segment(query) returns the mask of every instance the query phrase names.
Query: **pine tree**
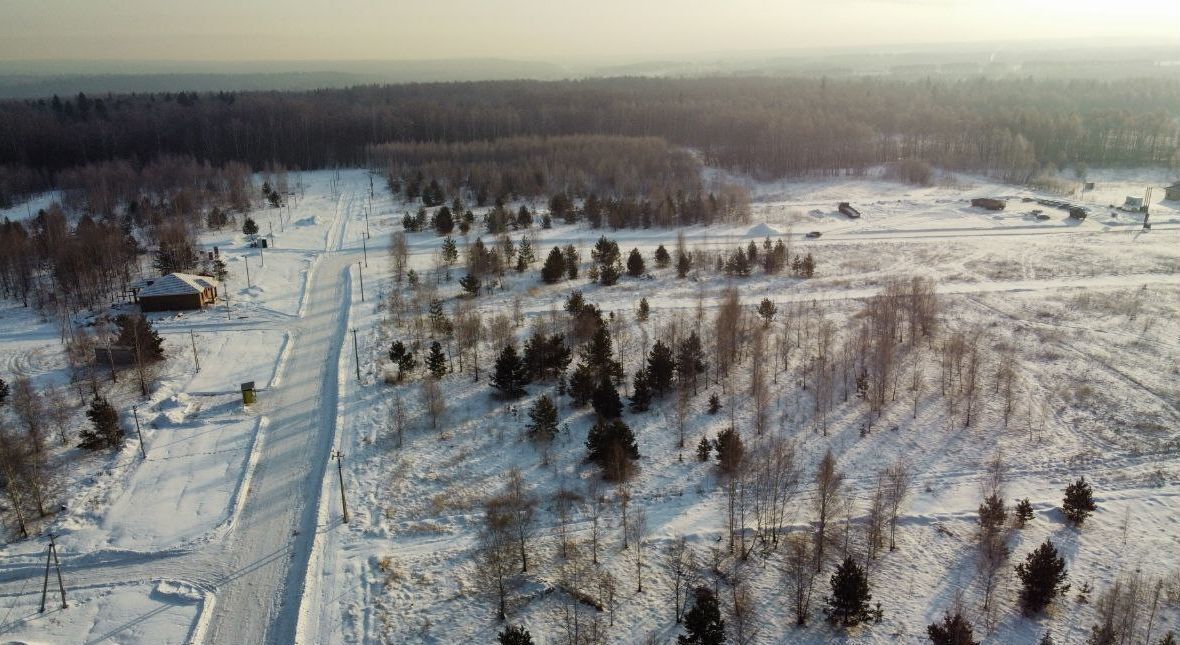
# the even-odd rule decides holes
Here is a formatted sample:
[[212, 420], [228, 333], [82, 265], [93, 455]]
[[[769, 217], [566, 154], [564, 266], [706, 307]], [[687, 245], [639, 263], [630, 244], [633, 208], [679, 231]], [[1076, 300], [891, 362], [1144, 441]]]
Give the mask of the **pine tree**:
[[600, 238], [591, 251], [592, 260], [598, 265], [599, 282], [604, 286], [614, 285], [617, 281], [621, 270], [620, 263], [620, 253], [617, 243], [604, 237]]
[[527, 206], [521, 205], [516, 218], [516, 226], [520, 228], [530, 228], [533, 222], [533, 218]]
[[577, 250], [572, 244], [568, 244], [563, 249], [562, 253], [568, 280], [577, 280], [580, 256]]
[[2, 379], [0, 379], [0, 408], [4, 405], [5, 400], [6, 400], [10, 393], [10, 388], [8, 384]]
[[469, 274], [459, 280], [459, 284], [468, 295], [473, 296], [478, 296], [481, 286], [481, 282], [479, 278], [471, 274]]
[[712, 590], [707, 587], [701, 586], [694, 590], [694, 607], [685, 614], [684, 619], [686, 634], [678, 636], [677, 645], [722, 645], [726, 642], [725, 623], [721, 616], [718, 602]]
[[620, 417], [622, 413], [622, 403], [617, 390], [615, 386], [607, 376], [599, 379], [591, 400], [592, 406], [599, 417], [603, 419], [615, 419]]
[[448, 235], [448, 236], [444, 238], [441, 249], [442, 258], [448, 267], [454, 265], [458, 259], [458, 251], [457, 246], [453, 238]]
[[1028, 498], [1017, 501], [1015, 508], [1015, 516], [1017, 524], [1019, 527], [1023, 528], [1026, 523], [1034, 518], [1034, 511]]
[[1064, 559], [1058, 556], [1058, 552], [1050, 540], [1047, 540], [1027, 555], [1025, 561], [1016, 565], [1015, 570], [1022, 583], [1020, 598], [1022, 607], [1027, 615], [1040, 612], [1058, 595], [1066, 593], [1070, 586], [1064, 583], [1068, 576]]
[[709, 399], [708, 406], [708, 412], [710, 415], [714, 415], [718, 413], [722, 407], [723, 407], [717, 394], [712, 394]]
[[734, 473], [740, 468], [745, 456], [745, 447], [739, 433], [733, 428], [729, 427], [719, 433], [714, 443], [714, 448], [719, 466], [722, 471], [728, 474]]
[[116, 447], [122, 442], [123, 433], [119, 425], [119, 418], [117, 410], [103, 397], [95, 397], [92, 401], [89, 409], [86, 414], [92, 425], [91, 429], [82, 429], [80, 433], [81, 440], [80, 447], [91, 450], [97, 450]]
[[665, 344], [661, 340], [657, 340], [652, 349], [647, 360], [647, 372], [650, 387], [657, 396], [661, 396], [667, 392], [672, 385], [676, 367], [671, 348]]
[[402, 341], [394, 341], [391, 346], [389, 353], [389, 357], [391, 361], [398, 366], [398, 372], [397, 379], [400, 383], [406, 373], [410, 372], [417, 364], [412, 352], [409, 352]]
[[997, 530], [1003, 526], [1007, 517], [1007, 511], [1004, 502], [997, 494], [993, 493], [987, 497], [979, 507], [979, 521], [982, 528], [985, 532]]
[[773, 320], [777, 312], [777, 306], [768, 298], [764, 298], [759, 305], [757, 312], [764, 322], [764, 326], [769, 326]]
[[256, 222], [252, 218], [248, 217], [244, 221], [242, 230], [245, 235], [252, 236], [257, 234], [259, 229]]
[[1093, 513], [1097, 508], [1093, 500], [1092, 488], [1083, 476], [1067, 486], [1063, 502], [1062, 509], [1067, 518], [1076, 526], [1081, 526], [1087, 517]]
[[637, 248], [633, 248], [629, 255], [627, 262], [627, 272], [630, 277], [639, 277], [643, 275], [645, 271], [645, 263], [642, 256]]
[[636, 317], [641, 322], [645, 322], [648, 320], [650, 313], [650, 307], [647, 300], [644, 296], [640, 301], [637, 307]]
[[658, 268], [664, 268], [668, 267], [671, 261], [670, 254], [662, 244], [657, 247], [657, 248], [654, 254], [655, 263]]
[[638, 460], [640, 456], [634, 436], [629, 426], [620, 420], [609, 420], [603, 419], [594, 424], [588, 434], [586, 445], [588, 453], [588, 460], [597, 465], [602, 469], [606, 478], [615, 481], [625, 478], [631, 462]]
[[678, 256], [676, 269], [678, 278], [682, 279], [686, 277], [692, 268], [692, 262], [688, 255], [683, 253]]
[[541, 270], [541, 277], [544, 283], [553, 284], [561, 281], [565, 273], [565, 268], [564, 259], [561, 250], [555, 246], [550, 252]]
[[427, 366], [432, 376], [436, 379], [442, 378], [447, 373], [447, 360], [438, 341], [432, 341], [426, 361]]
[[548, 336], [538, 331], [533, 333], [524, 345], [522, 360], [526, 366], [530, 380], [541, 380], [555, 377], [565, 371], [571, 359], [570, 350], [565, 346], [564, 334], [555, 334]]
[[579, 365], [574, 371], [569, 381], [569, 393], [575, 406], [579, 407], [584, 406], [592, 399], [596, 388], [596, 384], [591, 370], [583, 365]]
[[1168, 631], [1165, 635], [1159, 642], [1159, 645], [1177, 645], [1177, 641], [1175, 635], [1172, 631]]
[[947, 611], [941, 623], [935, 623], [927, 626], [927, 633], [933, 645], [979, 645], [979, 641], [974, 641], [972, 625], [957, 611], [953, 616]]
[[547, 230], [552, 229], [552, 216], [548, 213], [544, 213], [541, 218], [541, 228]]
[[510, 625], [498, 634], [498, 645], [535, 645], [528, 630], [524, 626]]
[[496, 361], [494, 372], [491, 379], [492, 386], [500, 391], [506, 398], [516, 398], [524, 394], [524, 385], [528, 382], [526, 366], [518, 356], [515, 348], [511, 345], [506, 345]]
[[529, 437], [535, 440], [548, 442], [552, 440], [558, 432], [558, 412], [552, 400], [546, 395], [542, 395], [534, 404], [530, 410], [529, 415], [531, 422], [528, 427]]
[[699, 442], [696, 450], [699, 461], [704, 462], [708, 461], [712, 449], [712, 445], [707, 436], [702, 436]]
[[528, 237], [522, 237], [517, 254], [518, 258], [518, 266], [522, 265], [527, 268], [535, 262], [535, 255], [533, 251], [532, 244]]
[[453, 231], [455, 223], [450, 207], [444, 206], [435, 213], [433, 220], [433, 224], [436, 231], [439, 235], [448, 235]]
[[846, 626], [853, 626], [874, 617], [869, 605], [872, 597], [867, 576], [853, 558], [847, 557], [830, 579], [831, 596], [826, 599], [827, 603], [825, 610], [830, 622]]
[[643, 412], [648, 410], [652, 398], [651, 391], [648, 384], [648, 378], [646, 370], [641, 369], [636, 372], [633, 381], [633, 392], [630, 398], [630, 406], [633, 412]]

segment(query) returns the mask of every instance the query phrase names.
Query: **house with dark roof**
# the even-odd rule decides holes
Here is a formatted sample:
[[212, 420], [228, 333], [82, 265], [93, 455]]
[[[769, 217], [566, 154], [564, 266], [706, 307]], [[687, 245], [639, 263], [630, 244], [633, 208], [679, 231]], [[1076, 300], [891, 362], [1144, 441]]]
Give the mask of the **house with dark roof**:
[[1180, 181], [1172, 183], [1170, 186], [1165, 187], [1165, 199], [1172, 201], [1180, 201]]
[[134, 300], [139, 304], [141, 311], [159, 311], [196, 310], [215, 303], [219, 281], [209, 276], [181, 273], [171, 273], [160, 277], [139, 281], [131, 287]]

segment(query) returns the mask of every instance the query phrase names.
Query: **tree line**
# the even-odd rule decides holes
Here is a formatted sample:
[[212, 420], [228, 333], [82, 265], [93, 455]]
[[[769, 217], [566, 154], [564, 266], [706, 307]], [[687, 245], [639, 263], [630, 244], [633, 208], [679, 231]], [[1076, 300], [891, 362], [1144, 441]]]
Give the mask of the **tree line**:
[[0, 185], [10, 192], [27, 190], [67, 168], [110, 159], [142, 164], [167, 155], [185, 155], [217, 165], [239, 160], [257, 169], [270, 162], [304, 168], [370, 164], [373, 144], [425, 142], [431, 144], [495, 141], [515, 137], [550, 137], [588, 134], [662, 138], [671, 145], [697, 148], [706, 162], [763, 176], [852, 172], [899, 159], [919, 159], [947, 168], [992, 172], [1017, 179], [1030, 177], [1047, 166], [1168, 164], [1179, 162], [1177, 108], [1180, 103], [1180, 82], [1168, 78], [1103, 81], [1016, 79], [915, 80], [739, 77], [678, 79], [622, 78], [569, 81], [511, 81], [373, 86], [306, 92], [265, 92], [108, 95], [99, 100], [84, 96], [0, 102]]

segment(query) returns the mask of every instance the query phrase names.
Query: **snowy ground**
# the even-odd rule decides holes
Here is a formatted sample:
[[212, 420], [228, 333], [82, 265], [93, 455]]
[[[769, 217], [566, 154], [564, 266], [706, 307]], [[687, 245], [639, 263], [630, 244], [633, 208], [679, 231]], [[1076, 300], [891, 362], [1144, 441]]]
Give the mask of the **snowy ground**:
[[[228, 259], [230, 305], [196, 313], [154, 315], [170, 355], [147, 401], [122, 377], [114, 392], [131, 433], [130, 405], [137, 404], [148, 458], [142, 460], [134, 433], [118, 455], [69, 455], [69, 505], [41, 528], [57, 531], [68, 585], [77, 589], [77, 606], [43, 615], [35, 612], [45, 541], [12, 542], [0, 550], [0, 638], [29, 642], [232, 642], [490, 642], [500, 625], [472, 579], [472, 550], [484, 499], [499, 489], [509, 466], [518, 465], [542, 501], [538, 563], [514, 595], [509, 620], [527, 623], [537, 643], [561, 643], [552, 495], [560, 486], [583, 494], [594, 471], [580, 461], [591, 412], [559, 406], [569, 427], [547, 467], [522, 432], [527, 419], [463, 373], [444, 377], [448, 413], [444, 433], [427, 430], [414, 382], [393, 389], [381, 380], [382, 358], [390, 342], [407, 334], [389, 324], [383, 296], [392, 288], [384, 246], [410, 206], [391, 199], [378, 178], [368, 219], [368, 174], [304, 173], [296, 208], [253, 214], [275, 245], [261, 253], [229, 230], [204, 237]], [[905, 454], [918, 475], [899, 533], [899, 550], [877, 559], [871, 577], [886, 620], [848, 635], [850, 642], [920, 642], [927, 625], [961, 592], [970, 614], [978, 604], [972, 547], [980, 464], [1000, 449], [1011, 466], [1007, 497], [1030, 497], [1039, 516], [1011, 541], [1015, 559], [1049, 535], [1067, 557], [1075, 587], [1086, 580], [1098, 591], [1118, 574], [1138, 567], [1151, 576], [1179, 577], [1180, 432], [1178, 354], [1180, 205], [1155, 192], [1151, 233], [1140, 232], [1141, 217], [1100, 207], [1167, 181], [1161, 173], [1091, 172], [1098, 189], [1084, 198], [1093, 215], [1080, 224], [1049, 208], [1049, 222], [1027, 217], [1029, 190], [968, 177], [925, 189], [864, 178], [755, 184], [752, 222], [685, 229], [689, 246], [722, 248], [789, 234], [793, 252], [811, 250], [820, 264], [814, 280], [756, 276], [739, 283], [743, 304], [820, 302], [840, 325], [891, 276], [919, 274], [936, 278], [950, 329], [983, 324], [992, 340], [1018, 344], [1030, 394], [1009, 431], [998, 427], [995, 395], [987, 395], [985, 420], [969, 430], [948, 429], [942, 404], [930, 395], [913, 419], [906, 403], [892, 405], [874, 432], [862, 438], [863, 403], [837, 405], [826, 437], [814, 429], [805, 397], [781, 375], [773, 414], [780, 432], [796, 438], [806, 478], [827, 447], [838, 456], [858, 503], [864, 502], [879, 466]], [[654, 556], [673, 536], [685, 535], [704, 555], [723, 533], [723, 495], [712, 467], [678, 455], [667, 401], [640, 415], [627, 414], [643, 453], [633, 495], [648, 513], [650, 554], [643, 593], [634, 593], [634, 567], [618, 546], [618, 508], [612, 503], [605, 514], [606, 566], [621, 582], [610, 642], [674, 641], [667, 576]], [[485, 315], [511, 312], [514, 297], [528, 319], [515, 336], [555, 314], [571, 289], [629, 321], [623, 343], [627, 373], [637, 369], [642, 333], [652, 341], [677, 317], [691, 325], [699, 305], [709, 326], [724, 278], [679, 282], [667, 269], [605, 289], [585, 282], [542, 285], [535, 274], [510, 275], [509, 289], [476, 301]], [[57, 327], [16, 306], [0, 308], [0, 375], [28, 374], [40, 384], [67, 382]], [[757, 554], [748, 568], [763, 642], [828, 642], [837, 637], [818, 618], [818, 594], [812, 626], [796, 632], [781, 594], [780, 553]], [[1059, 642], [1080, 642], [1094, 619], [1094, 608], [1069, 599], [1035, 622], [1015, 616], [1009, 579], [994, 642], [1030, 642], [1050, 628]], [[673, 245], [675, 233], [665, 230], [596, 231], [557, 223], [552, 230], [531, 232], [539, 260], [553, 244], [577, 244], [587, 265], [589, 245], [602, 233], [650, 258], [657, 244]], [[1101, 510], [1080, 533], [1065, 526], [1057, 508], [1064, 484], [1081, 473], [1093, 481]], [[729, 415], [705, 416], [703, 395], [693, 400], [688, 443], [728, 425]], [[424, 233], [409, 235], [413, 267], [427, 277], [441, 238]], [[393, 394], [407, 402], [412, 429], [399, 450], [387, 424]], [[327, 460], [333, 446], [342, 449], [351, 522], [341, 523], [336, 469]], [[966, 202], [976, 196], [1008, 196], [1010, 208], [999, 214], [974, 209]], [[250, 379], [263, 388], [259, 405], [243, 410], [236, 387]], [[631, 315], [640, 296], [651, 303], [652, 319], [641, 328]], [[856, 222], [835, 213], [836, 201], [850, 201], [865, 214]], [[1168, 603], [1156, 622], [1180, 628], [1180, 609]], [[792, 521], [801, 530], [810, 519], [804, 490]], [[362, 379], [356, 382], [350, 328], [357, 329]], [[449, 310], [459, 289], [453, 281], [439, 288]], [[550, 385], [535, 385], [515, 407], [523, 408]], [[749, 407], [738, 400], [737, 424], [749, 426]], [[580, 512], [572, 530], [584, 539], [588, 523]], [[189, 332], [194, 333], [202, 371], [195, 371]], [[485, 371], [494, 359], [486, 343], [480, 360]], [[369, 229], [367, 267], [360, 235]]]
[[[984, 419], [969, 429], [950, 428], [937, 396], [925, 396], [914, 419], [906, 402], [892, 405], [873, 433], [862, 439], [863, 403], [838, 404], [825, 437], [815, 429], [804, 394], [780, 380], [773, 415], [780, 432], [796, 439], [806, 479], [827, 447], [839, 457], [860, 517], [880, 467], [904, 455], [917, 473], [915, 492], [900, 523], [898, 549], [873, 563], [874, 594], [885, 610], [884, 622], [841, 636], [823, 623], [819, 609], [830, 569], [818, 578], [812, 625], [799, 632], [782, 595], [781, 553], [757, 554], [747, 569], [760, 628], [755, 642], [924, 642], [926, 626], [961, 596], [969, 617], [979, 624], [974, 550], [981, 464], [999, 450], [1010, 466], [1006, 496], [1031, 498], [1038, 518], [1011, 538], [1012, 564], [1047, 536], [1052, 538], [1069, 562], [1074, 589], [1091, 584], [1091, 605], [1068, 598], [1036, 621], [1018, 617], [1012, 575], [1002, 584], [1000, 620], [988, 642], [1034, 642], [1047, 629], [1061, 642], [1081, 642], [1094, 620], [1093, 599], [1115, 576], [1139, 569], [1180, 589], [1180, 560], [1168, 554], [1180, 549], [1180, 393], [1178, 375], [1180, 204], [1155, 201], [1152, 233], [1141, 233], [1142, 216], [1119, 212], [1078, 223], [1049, 208], [1050, 221], [1037, 221], [1019, 199], [1037, 192], [969, 177], [951, 185], [920, 188], [873, 180], [824, 180], [756, 185], [751, 224], [686, 228], [689, 246], [723, 248], [791, 233], [792, 252], [810, 250], [821, 264], [814, 280], [756, 276], [737, 283], [744, 305], [768, 297], [783, 307], [819, 300], [840, 324], [891, 276], [924, 275], [936, 278], [948, 328], [986, 327], [990, 343], [1017, 343], [1030, 393], [1011, 429], [1001, 428], [998, 397], [988, 388]], [[595, 470], [581, 461], [592, 412], [558, 406], [568, 426], [548, 466], [524, 435], [527, 405], [553, 384], [530, 385], [528, 397], [510, 404], [493, 398], [485, 378], [475, 384], [468, 373], [443, 378], [448, 410], [442, 433], [429, 431], [415, 382], [394, 388], [381, 383], [382, 356], [391, 340], [408, 338], [380, 304], [354, 302], [352, 324], [360, 329], [361, 385], [351, 376], [350, 346], [342, 359], [341, 429], [351, 516], [347, 531], [326, 531], [317, 546], [321, 584], [308, 586], [324, 613], [307, 615], [301, 625], [306, 642], [490, 642], [499, 628], [491, 600], [474, 582], [472, 557], [484, 499], [502, 486], [509, 466], [519, 466], [540, 502], [541, 528], [530, 571], [514, 594], [508, 620], [527, 624], [538, 643], [564, 642], [553, 495], [561, 487], [583, 496]], [[647, 511], [650, 539], [644, 593], [635, 593], [634, 565], [621, 547], [619, 508], [608, 504], [605, 567], [621, 581], [609, 642], [674, 642], [668, 575], [655, 555], [676, 536], [685, 535], [704, 558], [724, 533], [724, 496], [714, 469], [692, 459], [691, 446], [729, 424], [729, 415], [706, 416], [703, 395], [693, 400], [685, 462], [678, 461], [669, 402], [640, 415], [627, 413], [643, 454], [633, 493]], [[700, 301], [709, 327], [724, 278], [677, 282], [670, 270], [653, 271], [654, 281], [628, 279], [608, 289], [584, 282], [542, 285], [535, 275], [509, 276], [510, 289], [475, 301], [485, 316], [509, 312], [516, 297], [528, 321], [515, 332], [519, 344], [534, 322], [565, 318], [560, 306], [571, 289], [629, 321], [623, 350], [626, 372], [636, 370], [642, 333], [653, 341], [674, 318], [692, 326]], [[531, 231], [539, 260], [555, 244], [575, 243], [587, 261], [589, 246], [600, 233], [618, 241], [624, 254], [637, 246], [649, 261], [657, 244], [672, 248], [675, 233], [661, 230], [594, 231], [558, 224], [550, 231]], [[1082, 473], [1094, 482], [1101, 511], [1080, 533], [1066, 525], [1058, 510], [1063, 486]], [[1166, 177], [1095, 173], [1095, 200], [1121, 201]], [[440, 237], [410, 234], [411, 265], [427, 277]], [[395, 393], [409, 405], [412, 430], [400, 450], [390, 428], [389, 409]], [[998, 214], [969, 207], [973, 196], [1008, 196], [1009, 209]], [[1157, 618], [1155, 634], [1180, 626], [1180, 607], [1169, 602]], [[811, 519], [807, 486], [795, 504], [792, 522], [801, 530]], [[647, 297], [654, 313], [641, 331], [632, 314], [640, 297]], [[853, 222], [835, 212], [836, 201], [852, 201], [866, 216]], [[384, 270], [372, 269], [368, 289], [384, 293], [393, 287]], [[571, 529], [583, 541], [589, 531], [584, 500]], [[737, 426], [750, 427], [748, 403], [738, 399]], [[335, 473], [327, 473], [324, 499], [336, 503]], [[459, 287], [444, 282], [439, 293], [452, 305]], [[339, 526], [338, 507], [320, 519], [324, 528]], [[801, 239], [811, 229], [825, 233], [818, 241]], [[488, 349], [480, 359], [486, 371], [495, 356]]]

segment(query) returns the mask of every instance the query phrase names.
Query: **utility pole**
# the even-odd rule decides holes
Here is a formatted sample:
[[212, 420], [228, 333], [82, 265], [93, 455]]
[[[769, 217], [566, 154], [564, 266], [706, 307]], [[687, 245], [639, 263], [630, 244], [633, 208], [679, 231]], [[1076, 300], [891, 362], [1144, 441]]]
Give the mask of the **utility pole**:
[[[365, 236], [366, 238], [370, 237], [369, 226], [369, 216], [371, 212], [372, 206], [372, 190], [369, 198], [368, 207], [365, 212]], [[371, 182], [371, 176], [370, 179]]]
[[338, 450], [334, 450], [332, 456], [337, 460], [339, 481], [340, 485], [342, 510], [343, 516], [343, 521], [346, 525], [349, 521], [349, 517], [347, 508], [343, 476], [342, 471], [342, 460], [344, 455]]
[[137, 433], [142, 458], [146, 461], [146, 451], [137, 412], [137, 406], [132, 406]]
[[248, 288], [252, 287], [249, 269], [248, 260], [248, 255], [242, 255], [245, 262], [245, 266], [247, 278]]
[[54, 534], [48, 533], [49, 545], [47, 551], [47, 557], [43, 583], [43, 591], [39, 611], [41, 614], [45, 611], [48, 589], [50, 563], [52, 563], [56, 569], [59, 586], [62, 602], [62, 609], [67, 609], [68, 606], [60, 564], [56, 550], [55, 539]]
[[364, 266], [367, 267], [367, 245], [366, 241], [367, 231], [366, 235], [362, 237], [362, 243], [364, 262]]
[[354, 343], [354, 355], [356, 366], [356, 374], [358, 382], [362, 381], [361, 380], [361, 376], [359, 364], [359, 352], [357, 340], [357, 329], [353, 327], [352, 331]]
[[363, 281], [363, 269], [360, 262], [358, 262], [358, 269], [360, 289], [360, 294], [363, 303], [365, 300], [364, 296]]
[[261, 265], [264, 269], [265, 265], [264, 252], [262, 247], [260, 245], [259, 250]]
[[198, 372], [200, 371], [199, 358], [197, 353], [197, 349], [195, 343], [195, 336], [192, 329], [190, 327], [190, 338], [192, 345], [193, 352], [196, 371]]

